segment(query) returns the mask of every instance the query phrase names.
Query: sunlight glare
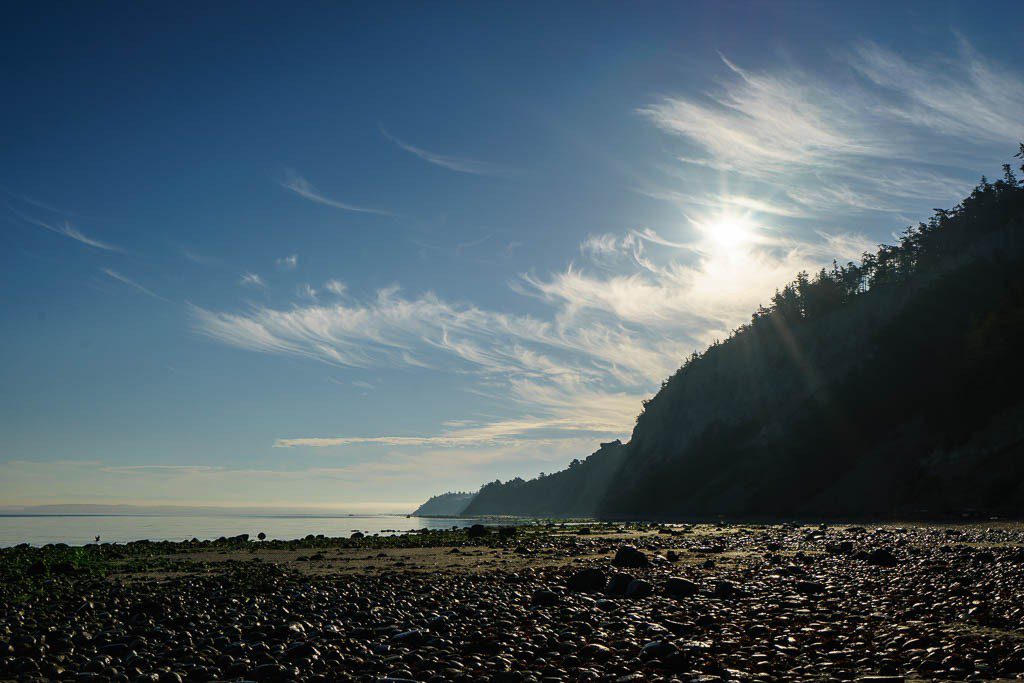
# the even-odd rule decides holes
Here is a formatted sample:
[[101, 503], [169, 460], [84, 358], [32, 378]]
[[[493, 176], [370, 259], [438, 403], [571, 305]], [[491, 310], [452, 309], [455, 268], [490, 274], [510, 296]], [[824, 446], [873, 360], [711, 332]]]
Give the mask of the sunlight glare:
[[751, 223], [746, 217], [730, 213], [726, 213], [702, 226], [708, 240], [717, 247], [722, 250], [730, 251], [735, 250], [752, 241], [753, 236]]

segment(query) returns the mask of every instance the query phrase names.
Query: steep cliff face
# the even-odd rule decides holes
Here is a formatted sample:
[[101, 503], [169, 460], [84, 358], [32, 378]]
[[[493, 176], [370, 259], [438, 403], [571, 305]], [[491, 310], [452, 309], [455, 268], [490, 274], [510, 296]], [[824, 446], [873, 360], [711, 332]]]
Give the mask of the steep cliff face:
[[465, 512], [553, 516], [662, 517], [817, 515], [856, 516], [955, 514], [968, 507], [1015, 515], [1024, 515], [1024, 360], [1018, 350], [1024, 335], [1024, 189], [1008, 170], [1004, 180], [980, 185], [963, 203], [904, 233], [898, 246], [884, 246], [861, 262], [797, 277], [728, 339], [691, 358], [644, 407], [628, 444], [611, 443], [566, 470], [531, 481], [495, 482], [484, 487]]

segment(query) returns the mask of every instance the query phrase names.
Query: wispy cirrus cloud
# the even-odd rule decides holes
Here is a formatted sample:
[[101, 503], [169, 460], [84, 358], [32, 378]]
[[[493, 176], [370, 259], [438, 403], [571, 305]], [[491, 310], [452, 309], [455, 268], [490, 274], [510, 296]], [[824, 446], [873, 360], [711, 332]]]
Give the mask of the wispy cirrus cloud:
[[183, 257], [192, 262], [201, 265], [210, 265], [216, 263], [216, 259], [213, 258], [194, 249], [184, 245], [178, 245], [178, 249]]
[[336, 279], [331, 279], [323, 284], [323, 289], [335, 296], [345, 296], [348, 289], [347, 285], [343, 281]]
[[275, 263], [278, 268], [282, 270], [289, 271], [295, 270], [297, 268], [299, 259], [297, 254], [292, 254], [287, 256], [275, 259]]
[[504, 415], [455, 424], [430, 434], [282, 436], [275, 446], [323, 448], [352, 446], [466, 448], [516, 442], [589, 437], [593, 440], [626, 436], [643, 398], [676, 369], [686, 355], [746, 319], [750, 312], [799, 269], [822, 265], [835, 257], [856, 257], [869, 242], [855, 235], [816, 235], [809, 241], [767, 233], [742, 249], [724, 253], [704, 243], [704, 236], [688, 242], [668, 241], [650, 229], [590, 237], [580, 248], [587, 262], [544, 277], [526, 273], [511, 283], [513, 290], [545, 305], [545, 316], [516, 314], [447, 300], [429, 292], [410, 297], [395, 287], [379, 290], [374, 298], [357, 300], [347, 296], [331, 303], [305, 302], [286, 308], [259, 306], [238, 313], [192, 307], [196, 331], [217, 341], [252, 351], [301, 357], [340, 367], [438, 367], [476, 377], [471, 389], [499, 405]]
[[1013, 73], [988, 60], [971, 46], [962, 36], [958, 36], [956, 56], [931, 60], [927, 63], [914, 63], [892, 51], [872, 42], [865, 42], [855, 46], [850, 63], [862, 75], [894, 96], [881, 105], [884, 113], [910, 125], [960, 139], [973, 140], [1002, 144], [1024, 137], [1024, 82], [1019, 74]]
[[438, 434], [422, 436], [380, 436], [306, 437], [277, 439], [275, 446], [281, 448], [304, 447], [321, 448], [371, 444], [402, 447], [419, 446], [450, 447], [474, 447], [528, 441], [538, 445], [581, 435], [592, 437], [623, 434], [625, 416], [636, 410], [640, 396], [624, 394], [576, 394], [574, 405], [564, 404], [567, 397], [563, 392], [553, 393], [542, 385], [532, 382], [530, 387], [520, 386], [515, 394], [523, 404], [527, 395], [540, 392], [547, 393], [550, 400], [546, 404], [533, 404], [529, 407], [535, 411], [543, 407], [546, 417], [529, 416], [477, 424], [459, 422]]
[[430, 151], [403, 141], [389, 132], [382, 125], [379, 129], [382, 135], [401, 149], [429, 163], [457, 172], [478, 175], [508, 175], [507, 170], [493, 164], [469, 158], [446, 155]]
[[[691, 205], [701, 202], [700, 180], [727, 170], [751, 191], [731, 194], [731, 204], [784, 217], [805, 217], [849, 210], [904, 214], [924, 197], [955, 200], [966, 189], [962, 177], [950, 174], [948, 164], [985, 162], [1003, 156], [1024, 134], [1024, 78], [985, 59], [960, 37], [955, 57], [925, 57], [912, 61], [874, 43], [861, 43], [838, 53], [830, 73], [788, 65], [750, 71], [722, 57], [726, 73], [706, 95], [666, 95], [638, 109], [640, 114], [662, 129], [686, 141], [688, 149], [677, 157], [686, 172], [669, 169], [671, 177], [685, 176], [687, 190], [666, 189], [662, 182], [639, 189], [650, 196]], [[730, 194], [722, 187], [715, 201]]]
[[465, 250], [480, 246], [487, 242], [491, 239], [492, 235], [488, 234], [481, 237], [458, 243], [455, 248], [456, 252], [460, 253]]
[[341, 201], [328, 197], [319, 191], [314, 185], [291, 169], [285, 169], [284, 178], [281, 182], [281, 186], [308, 200], [331, 207], [352, 212], [374, 214], [388, 216], [394, 216], [394, 212], [376, 208], [372, 208]]
[[146, 295], [171, 304], [170, 300], [156, 293], [128, 277], [110, 268], [101, 268], [100, 271], [110, 278], [128, 286]]
[[663, 130], [688, 138], [705, 151], [708, 156], [694, 160], [741, 172], [781, 173], [795, 166], [812, 167], [830, 166], [845, 157], [889, 155], [894, 151], [886, 146], [870, 123], [874, 117], [864, 116], [847, 92], [825, 83], [805, 72], [793, 70], [777, 73], [756, 73], [743, 69], [722, 57], [732, 78], [722, 81], [718, 90], [703, 97], [667, 96], [638, 110]]
[[580, 251], [585, 255], [604, 255], [617, 254], [620, 249], [620, 239], [618, 235], [613, 233], [591, 234], [580, 244]]
[[248, 287], [265, 288], [266, 284], [261, 276], [252, 272], [245, 272], [240, 278], [238, 282], [240, 286]]
[[66, 219], [56, 222], [47, 221], [29, 216], [9, 206], [12, 213], [25, 222], [71, 239], [96, 249], [113, 252], [125, 252], [122, 248], [89, 236], [84, 233]]
[[[696, 208], [730, 209], [755, 212], [759, 214], [789, 218], [806, 218], [811, 215], [801, 201], [787, 195], [783, 198], [789, 201], [781, 201], [777, 198], [762, 198], [714, 190], [706, 192], [697, 192], [692, 189], [688, 190], [673, 189], [660, 186], [647, 186], [636, 190], [641, 194], [652, 198], [671, 202], [685, 211], [692, 211]], [[679, 178], [684, 181], [689, 179]]]
[[64, 215], [68, 215], [66, 212], [47, 203], [13, 190], [3, 185], [0, 185], [0, 192], [19, 202], [54, 213]]
[[[71, 220], [72, 215], [68, 212], [44, 202], [20, 193], [15, 192], [4, 186], [0, 185], [0, 192], [7, 195], [20, 209], [8, 203], [7, 208], [15, 217], [24, 223], [35, 226], [73, 240], [92, 248], [108, 252], [125, 253], [123, 248], [99, 239], [89, 236], [73, 224]], [[59, 215], [59, 219], [43, 220], [28, 213], [36, 213], [34, 209], [41, 209], [47, 212]]]
[[[721, 335], [740, 322], [777, 287], [792, 278], [797, 271], [815, 269], [835, 258], [841, 261], [854, 260], [874, 245], [866, 236], [848, 233], [820, 233], [806, 239], [780, 235], [763, 228], [761, 234], [751, 236], [749, 246], [728, 252], [716, 251], [716, 246], [699, 239], [690, 243], [674, 243], [659, 238], [655, 233], [631, 232], [616, 240], [612, 235], [591, 236], [585, 244], [605, 259], [612, 255], [625, 261], [616, 271], [593, 271], [572, 267], [545, 278], [525, 275], [515, 288], [523, 293], [537, 295], [557, 310], [563, 324], [580, 318], [584, 323], [596, 315], [615, 323], [632, 325], [650, 335], [660, 335], [672, 330], [690, 330], [699, 341], [707, 341], [716, 334]], [[650, 245], [682, 252], [689, 262], [651, 251]]]

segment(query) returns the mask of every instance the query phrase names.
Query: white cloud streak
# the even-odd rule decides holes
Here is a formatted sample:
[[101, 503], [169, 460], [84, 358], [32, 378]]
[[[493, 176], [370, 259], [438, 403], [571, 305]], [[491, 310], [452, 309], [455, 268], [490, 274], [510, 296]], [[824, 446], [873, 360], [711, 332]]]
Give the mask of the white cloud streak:
[[529, 441], [537, 446], [571, 437], [575, 434], [594, 436], [620, 435], [624, 427], [624, 417], [637, 409], [639, 396], [623, 394], [575, 394], [575, 404], [569, 407], [561, 403], [567, 398], [562, 392], [552, 395], [551, 389], [536, 384], [516, 388], [520, 400], [531, 393], [546, 392], [555, 400], [547, 405], [532, 405], [533, 409], [545, 409], [550, 415], [542, 418], [524, 417], [474, 425], [461, 424], [440, 434], [424, 436], [319, 437], [303, 437], [277, 440], [275, 447], [283, 448], [302, 447], [320, 448], [366, 444], [404, 447], [415, 446], [458, 447], [472, 447]]
[[335, 208], [351, 212], [374, 214], [388, 216], [394, 216], [395, 214], [386, 210], [362, 206], [333, 199], [324, 195], [306, 179], [291, 170], [286, 170], [284, 179], [280, 184], [285, 188], [304, 198], [314, 202]]
[[169, 303], [171, 303], [168, 299], [155, 293], [151, 290], [135, 281], [120, 273], [109, 268], [101, 268], [101, 272], [113, 279], [153, 298]]
[[[899, 214], [912, 210], [923, 198], [956, 200], [967, 188], [962, 179], [951, 177], [943, 165], [968, 162], [974, 164], [1004, 155], [1024, 134], [1024, 79], [980, 56], [966, 41], [960, 38], [955, 58], [937, 57], [912, 61], [873, 43], [863, 43], [843, 53], [830, 77], [789, 66], [753, 72], [723, 58], [727, 73], [707, 95], [667, 95], [637, 111], [657, 126], [687, 141], [690, 151], [677, 158], [685, 165], [688, 189], [707, 173], [730, 171], [755, 190], [741, 193], [718, 192], [713, 201], [783, 217], [818, 216], [849, 209]], [[655, 182], [639, 191], [655, 197], [689, 205], [701, 204], [703, 192], [666, 190]]]
[[266, 288], [266, 284], [260, 275], [250, 272], [245, 272], [239, 280], [239, 285], [246, 287]]
[[936, 60], [926, 64], [914, 64], [892, 51], [871, 42], [862, 43], [854, 49], [851, 65], [874, 84], [893, 93], [896, 98], [882, 107], [887, 114], [914, 126], [933, 130], [944, 135], [965, 139], [1003, 144], [1024, 138], [1024, 82], [1020, 77], [987, 60], [960, 36], [956, 57]]
[[331, 279], [324, 283], [323, 288], [328, 292], [338, 297], [345, 296], [347, 292], [347, 285], [342, 281], [335, 279]]
[[457, 172], [476, 175], [506, 175], [507, 171], [493, 164], [468, 158], [452, 156], [432, 152], [405, 142], [390, 133], [385, 128], [379, 127], [382, 135], [401, 149], [429, 163]]
[[8, 206], [12, 212], [25, 222], [74, 240], [96, 249], [106, 251], [123, 253], [124, 249], [108, 243], [91, 237], [85, 234], [66, 219], [59, 224], [55, 224], [28, 216]]
[[733, 78], [722, 83], [720, 90], [704, 98], [682, 97], [667, 97], [638, 111], [664, 130], [689, 138], [703, 147], [716, 167], [734, 170], [781, 173], [796, 165], [803, 167], [831, 166], [842, 157], [887, 155], [892, 152], [877, 136], [868, 118], [861, 116], [851, 98], [801, 72], [766, 74], [746, 71], [723, 58]]

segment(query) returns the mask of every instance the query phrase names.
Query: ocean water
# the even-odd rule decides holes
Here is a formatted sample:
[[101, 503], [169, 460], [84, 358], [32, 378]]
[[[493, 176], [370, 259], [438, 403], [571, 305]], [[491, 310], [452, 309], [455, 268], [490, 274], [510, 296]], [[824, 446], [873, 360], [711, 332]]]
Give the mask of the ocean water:
[[469, 518], [420, 518], [401, 515], [234, 515], [212, 516], [188, 515], [0, 515], [0, 547], [8, 547], [23, 543], [38, 545], [58, 542], [73, 545], [92, 543], [99, 534], [101, 542], [122, 543], [142, 539], [179, 541], [195, 538], [206, 540], [247, 533], [254, 538], [262, 531], [270, 539], [291, 540], [315, 533], [328, 536], [347, 536], [357, 530], [367, 534], [387, 534], [420, 529], [448, 529], [454, 526], [463, 527], [483, 521]]

